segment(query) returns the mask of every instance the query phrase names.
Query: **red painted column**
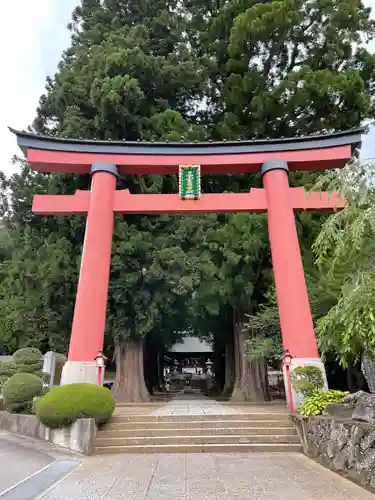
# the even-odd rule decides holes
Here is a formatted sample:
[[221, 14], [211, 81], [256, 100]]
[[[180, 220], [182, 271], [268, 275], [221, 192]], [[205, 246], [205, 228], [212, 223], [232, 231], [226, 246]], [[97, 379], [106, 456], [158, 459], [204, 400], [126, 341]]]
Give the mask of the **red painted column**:
[[295, 221], [294, 211], [291, 204], [288, 177], [288, 166], [285, 161], [276, 159], [266, 162], [262, 167], [263, 184], [266, 192], [268, 216], [268, 225], [271, 251], [282, 335], [284, 348], [289, 350], [294, 358], [319, 358], [304, 273]]
[[92, 178], [90, 204], [88, 211], [80, 274], [76, 298], [69, 352], [68, 362], [94, 362], [94, 358], [103, 347], [110, 268], [114, 215], [113, 209], [117, 178], [118, 174], [116, 166], [110, 163], [98, 162], [93, 165], [91, 170]]

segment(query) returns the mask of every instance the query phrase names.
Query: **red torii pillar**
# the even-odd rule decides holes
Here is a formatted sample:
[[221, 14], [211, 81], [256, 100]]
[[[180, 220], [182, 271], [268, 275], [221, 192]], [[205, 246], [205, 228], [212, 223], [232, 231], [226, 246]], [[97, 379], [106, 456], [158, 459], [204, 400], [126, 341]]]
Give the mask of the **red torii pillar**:
[[290, 351], [296, 359], [319, 359], [307, 289], [305, 279], [298, 238], [293, 207], [290, 202], [288, 176], [288, 166], [286, 161], [276, 159], [266, 162], [262, 167], [261, 172], [266, 193], [268, 212], [268, 226], [276, 290], [284, 347]]
[[80, 273], [76, 298], [68, 357], [68, 361], [64, 366], [62, 376], [62, 383], [66, 384], [81, 381], [97, 383], [97, 366], [94, 358], [103, 348], [110, 269], [114, 215], [113, 207], [117, 181], [119, 174], [116, 166], [106, 162], [95, 162], [91, 168], [92, 184], [91, 182], [90, 202], [88, 210]]
[[[318, 350], [305, 278], [293, 208], [290, 204], [288, 174], [288, 165], [286, 161], [276, 159], [265, 162], [262, 166], [261, 171], [267, 199], [268, 227], [276, 291], [283, 345], [285, 350], [290, 352], [293, 356], [291, 369], [301, 365], [316, 365], [324, 374], [325, 388], [328, 389], [325, 368], [320, 358]], [[294, 408], [298, 408], [301, 401], [300, 396], [292, 390]], [[286, 387], [287, 400], [289, 398], [285, 369], [284, 367], [284, 380]]]

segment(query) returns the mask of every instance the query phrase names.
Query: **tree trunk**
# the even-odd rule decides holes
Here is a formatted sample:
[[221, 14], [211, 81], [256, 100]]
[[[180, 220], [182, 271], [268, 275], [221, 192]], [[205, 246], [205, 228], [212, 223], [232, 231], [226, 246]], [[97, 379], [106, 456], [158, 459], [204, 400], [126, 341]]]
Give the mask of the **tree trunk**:
[[265, 359], [250, 362], [245, 353], [245, 336], [242, 330], [242, 324], [236, 324], [234, 327], [234, 356], [235, 378], [235, 382], [231, 400], [234, 401], [241, 401], [262, 402], [270, 400], [270, 393], [268, 379], [267, 363]]
[[143, 345], [142, 341], [128, 340], [124, 342], [116, 344], [116, 376], [114, 386], [112, 390], [114, 398], [119, 402], [136, 402], [149, 401], [150, 397], [145, 383], [144, 374], [143, 351]]

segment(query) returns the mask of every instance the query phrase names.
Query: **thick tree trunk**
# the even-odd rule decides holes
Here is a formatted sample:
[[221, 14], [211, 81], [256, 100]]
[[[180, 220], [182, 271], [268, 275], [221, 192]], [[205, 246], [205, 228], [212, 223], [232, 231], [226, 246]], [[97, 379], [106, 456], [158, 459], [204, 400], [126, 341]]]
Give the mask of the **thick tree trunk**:
[[144, 374], [143, 345], [142, 341], [138, 341], [129, 340], [116, 345], [116, 376], [114, 386], [112, 390], [115, 399], [119, 402], [136, 402], [149, 401], [150, 397], [145, 383]]
[[245, 353], [245, 336], [242, 330], [242, 325], [238, 324], [234, 326], [234, 355], [235, 377], [235, 382], [231, 400], [236, 401], [241, 401], [262, 402], [270, 400], [270, 393], [268, 381], [267, 363], [265, 359], [257, 361], [249, 361]]

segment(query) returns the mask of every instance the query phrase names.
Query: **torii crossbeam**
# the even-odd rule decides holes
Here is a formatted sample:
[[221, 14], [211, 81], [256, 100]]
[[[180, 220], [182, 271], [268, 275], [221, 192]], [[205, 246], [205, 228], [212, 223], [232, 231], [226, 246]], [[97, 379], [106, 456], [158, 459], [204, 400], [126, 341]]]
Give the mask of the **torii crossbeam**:
[[[113, 201], [113, 213], [142, 214], [158, 214], [162, 213], [175, 214], [212, 212], [266, 212], [268, 208], [265, 189], [253, 188], [247, 193], [227, 193], [203, 194], [199, 200], [180, 200], [177, 194], [130, 194], [129, 190], [116, 190]], [[33, 201], [32, 212], [42, 215], [61, 215], [78, 214], [83, 215], [88, 213], [90, 205], [91, 193], [87, 191], [79, 190], [73, 195], [35, 195]], [[294, 210], [330, 210], [343, 208], [345, 204], [337, 193], [323, 192], [313, 192], [306, 193], [303, 187], [289, 188], [290, 204]]]
[[[338, 133], [286, 139], [207, 143], [153, 143], [117, 141], [88, 141], [39, 136], [23, 132], [13, 131], [31, 167], [41, 172], [87, 173], [92, 175], [91, 191], [78, 191], [73, 195], [34, 195], [33, 212], [46, 215], [87, 214], [86, 230], [68, 359], [63, 372], [63, 383], [83, 381], [97, 382], [96, 366], [93, 358], [103, 346], [114, 217], [114, 213], [139, 213], [143, 214], [164, 213], [176, 214], [210, 212], [267, 212], [270, 242], [283, 343], [293, 356], [294, 366], [307, 363], [322, 366], [317, 347], [299, 246], [294, 214], [294, 210], [327, 210], [344, 208], [345, 202], [338, 193], [318, 192], [306, 193], [303, 187], [291, 188], [288, 181], [288, 171], [315, 170], [343, 167], [351, 158], [353, 148], [361, 144], [362, 128]], [[248, 193], [232, 193], [202, 194], [198, 200], [181, 200], [177, 194], [132, 194], [127, 190], [116, 190], [116, 181], [120, 174], [177, 174], [180, 165], [199, 165], [203, 174], [261, 172], [264, 189], [251, 188]]]

